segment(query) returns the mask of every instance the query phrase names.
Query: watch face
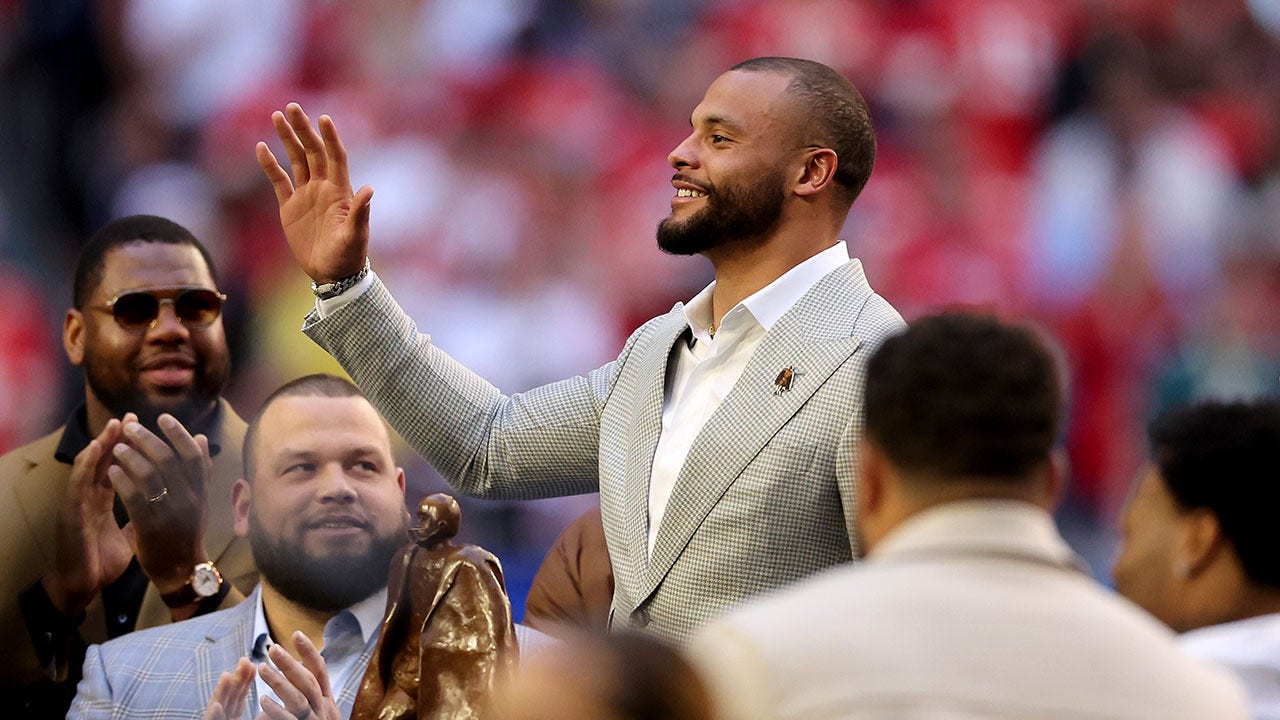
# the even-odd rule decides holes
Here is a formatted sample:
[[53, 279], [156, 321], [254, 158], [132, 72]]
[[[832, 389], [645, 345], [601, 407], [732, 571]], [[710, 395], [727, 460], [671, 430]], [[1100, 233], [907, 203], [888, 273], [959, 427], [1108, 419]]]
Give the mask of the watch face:
[[215, 569], [209, 566], [201, 565], [195, 569], [192, 581], [192, 586], [196, 593], [200, 597], [209, 597], [217, 593], [221, 585], [221, 578]]

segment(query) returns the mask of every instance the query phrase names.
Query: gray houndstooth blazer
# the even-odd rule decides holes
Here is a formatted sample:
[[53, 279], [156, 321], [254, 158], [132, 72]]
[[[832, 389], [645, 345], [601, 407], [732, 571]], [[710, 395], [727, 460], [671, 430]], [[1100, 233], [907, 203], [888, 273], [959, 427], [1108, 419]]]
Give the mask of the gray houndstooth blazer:
[[[89, 646], [84, 666], [84, 673], [67, 720], [152, 720], [203, 717], [221, 674], [231, 670], [252, 645], [257, 593], [261, 592], [260, 586], [246, 599], [234, 607], [178, 623], [131, 633], [102, 644]], [[349, 717], [364, 670], [376, 646], [380, 631], [374, 631], [346, 683], [337, 690], [336, 700], [343, 717]], [[243, 717], [252, 718], [258, 714], [251, 697]]]
[[[647, 495], [653, 457], [661, 429], [665, 376], [671, 349], [688, 331], [680, 306], [635, 330], [616, 360], [588, 374], [507, 396], [439, 350], [400, 308], [381, 283], [324, 319], [311, 312], [303, 331], [336, 358], [389, 421], [458, 491], [486, 499], [527, 499], [600, 491], [603, 523], [616, 579], [610, 626], [641, 629], [681, 641], [737, 601], [786, 584], [854, 556], [855, 451], [861, 428], [861, 396], [867, 358], [875, 345], [904, 326], [901, 316], [867, 284], [860, 262], [854, 259], [825, 276], [772, 327], [736, 384], [694, 442], [672, 494], [650, 558], [647, 553]], [[774, 379], [788, 366], [796, 373], [789, 391], [779, 393]]]

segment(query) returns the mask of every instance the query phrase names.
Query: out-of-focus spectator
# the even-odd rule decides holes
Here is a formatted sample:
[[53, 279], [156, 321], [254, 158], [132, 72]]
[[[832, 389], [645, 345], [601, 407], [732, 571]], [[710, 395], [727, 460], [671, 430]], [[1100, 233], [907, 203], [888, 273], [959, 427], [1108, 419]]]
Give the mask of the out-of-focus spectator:
[[1275, 544], [1275, 511], [1280, 502], [1280, 401], [1275, 398], [1250, 402], [1209, 401], [1173, 409], [1161, 417], [1152, 429], [1152, 460], [1143, 472], [1124, 515], [1122, 548], [1113, 570], [1117, 589], [1182, 635], [1181, 642], [1192, 653], [1225, 664], [1242, 677], [1250, 694], [1255, 719], [1280, 718], [1280, 557]]
[[673, 647], [656, 638], [628, 632], [609, 635], [580, 632], [566, 636], [564, 642], [551, 645], [523, 664], [511, 682], [497, 690], [493, 718], [504, 720], [710, 720], [718, 718], [705, 685], [688, 661]]
[[1036, 333], [983, 316], [953, 314], [924, 317], [879, 347], [869, 363], [865, 406], [866, 432], [859, 448], [858, 528], [868, 552], [865, 562], [832, 570], [733, 611], [706, 628], [688, 648], [726, 720], [753, 718], [911, 717], [1177, 718], [1204, 720], [1248, 717], [1242, 689], [1229, 674], [1180, 651], [1170, 630], [1086, 576], [1049, 516], [1061, 481], [1062, 463], [1053, 451], [1062, 409], [1061, 369]]

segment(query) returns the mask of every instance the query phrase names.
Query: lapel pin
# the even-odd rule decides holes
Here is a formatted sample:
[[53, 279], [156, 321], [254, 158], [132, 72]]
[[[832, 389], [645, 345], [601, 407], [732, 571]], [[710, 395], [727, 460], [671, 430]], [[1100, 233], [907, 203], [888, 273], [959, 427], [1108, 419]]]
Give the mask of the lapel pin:
[[778, 396], [791, 389], [795, 377], [801, 374], [792, 366], [782, 368], [775, 380], [774, 396]]

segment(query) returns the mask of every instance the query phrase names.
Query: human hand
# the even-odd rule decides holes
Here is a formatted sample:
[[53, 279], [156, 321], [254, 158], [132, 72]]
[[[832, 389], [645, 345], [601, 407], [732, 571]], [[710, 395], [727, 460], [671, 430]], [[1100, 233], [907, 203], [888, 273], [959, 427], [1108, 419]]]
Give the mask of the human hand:
[[374, 191], [368, 184], [353, 194], [349, 177], [346, 150], [329, 115], [319, 116], [319, 134], [298, 103], [289, 103], [284, 110], [272, 113], [272, 123], [288, 155], [292, 172], [292, 180], [265, 143], [259, 142], [255, 149], [257, 159], [275, 190], [285, 237], [300, 267], [317, 283], [330, 282], [357, 274], [364, 267], [369, 237], [369, 204]]
[[107, 470], [110, 481], [129, 512], [130, 520], [127, 533], [142, 569], [162, 595], [177, 590], [188, 582], [194, 566], [208, 559], [203, 541], [208, 515], [207, 487], [213, 473], [208, 438], [201, 433], [193, 437], [174, 417], [166, 413], [159, 416], [157, 424], [168, 440], [163, 440], [134, 420], [122, 423], [122, 441], [111, 449], [117, 463]]
[[256, 720], [308, 720], [313, 717], [319, 720], [341, 720], [341, 714], [334, 699], [325, 663], [320, 653], [306, 636], [301, 631], [295, 631], [293, 641], [300, 660], [294, 658], [280, 645], [273, 645], [267, 652], [276, 669], [263, 662], [258, 668], [262, 678], [275, 692], [281, 702], [265, 696], [261, 701], [262, 711]]
[[249, 691], [254, 682], [255, 672], [253, 664], [248, 658], [242, 657], [232, 671], [222, 673], [212, 695], [210, 703], [202, 720], [237, 720], [243, 717]]
[[125, 535], [118, 526], [113, 511], [114, 491], [107, 475], [114, 456], [107, 450], [116, 444], [121, 434], [122, 421], [111, 419], [100, 433], [75, 457], [64, 500], [55, 523], [55, 570], [42, 578], [44, 589], [54, 606], [66, 617], [74, 617], [84, 610], [102, 588], [119, 578], [130, 562], [133, 552]]

